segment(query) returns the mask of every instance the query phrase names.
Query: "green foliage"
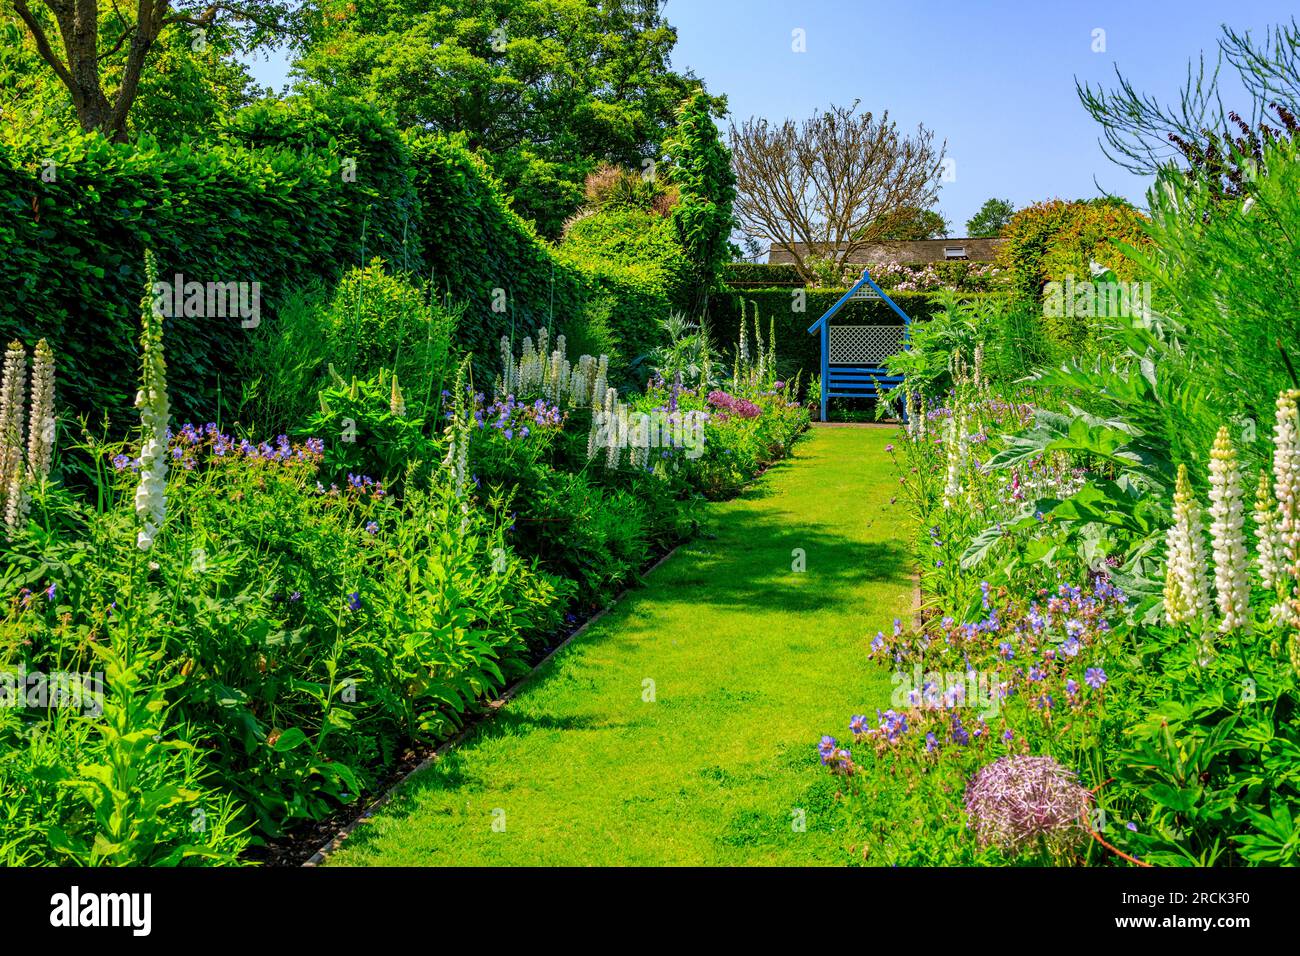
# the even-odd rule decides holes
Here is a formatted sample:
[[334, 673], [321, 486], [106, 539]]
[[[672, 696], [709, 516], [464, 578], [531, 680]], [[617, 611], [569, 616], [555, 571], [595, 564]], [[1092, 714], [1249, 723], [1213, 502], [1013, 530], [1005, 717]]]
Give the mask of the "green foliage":
[[691, 266], [678, 239], [673, 221], [655, 213], [625, 206], [614, 206], [585, 215], [571, 223], [559, 251], [565, 261], [582, 270], [597, 289], [617, 303], [608, 318], [617, 353], [629, 358], [642, 355], [661, 341], [660, 323], [670, 310], [687, 308], [691, 294]]
[[1294, 865], [1300, 858], [1300, 830], [1294, 818], [1300, 807], [1300, 777], [1296, 769], [1300, 748], [1294, 717], [1300, 702], [1289, 661], [1269, 651], [1269, 630], [1236, 639], [1237, 645], [1203, 666], [1190, 651], [1187, 634], [1154, 628], [1140, 646], [1140, 661], [1149, 671], [1125, 713], [1132, 728], [1128, 745], [1118, 758], [1116, 776], [1126, 787], [1116, 802], [1140, 808], [1144, 825], [1124, 838], [1128, 849], [1155, 865], [1202, 866], [1239, 862], [1256, 865]]
[[428, 437], [425, 422], [418, 408], [395, 406], [393, 399], [393, 372], [381, 369], [380, 374], [370, 379], [332, 382], [319, 392], [319, 408], [295, 431], [303, 437], [324, 436], [324, 475], [331, 482], [343, 482], [348, 475], [366, 475], [382, 480], [386, 487], [400, 487], [408, 478], [409, 469], [415, 469], [414, 479], [426, 479], [438, 458], [437, 444]]
[[655, 376], [666, 383], [678, 383], [690, 388], [703, 387], [706, 391], [718, 384], [721, 371], [720, 360], [711, 343], [707, 329], [687, 319], [682, 313], [673, 312], [664, 320], [663, 328], [670, 343], [654, 350], [647, 358]]
[[[1206, 394], [1207, 405], [1260, 432], [1272, 417], [1275, 395], [1295, 383], [1287, 362], [1300, 365], [1300, 290], [1292, 279], [1296, 237], [1300, 230], [1300, 146], [1289, 141], [1270, 148], [1265, 155], [1267, 172], [1247, 182], [1245, 198], [1216, 201], [1213, 189], [1172, 173], [1162, 175], [1150, 193], [1151, 220], [1143, 229], [1151, 243], [1137, 247], [1130, 256], [1144, 277], [1149, 277], [1163, 310], [1177, 319], [1176, 335], [1186, 356], [1184, 370], [1190, 387]], [[1198, 435], [1201, 453], [1207, 448], [1212, 429], [1202, 428]]]
[[798, 381], [774, 382], [771, 372], [758, 376], [756, 364], [740, 367], [741, 377], [723, 383], [725, 390], [702, 386], [684, 387], [673, 381], [652, 381], [645, 394], [636, 401], [635, 408], [643, 412], [670, 407], [679, 413], [708, 412], [699, 453], [673, 457], [667, 475], [712, 499], [724, 499], [735, 494], [773, 462], [786, 457], [809, 422], [809, 411], [796, 402]]
[[171, 865], [232, 863], [249, 842], [233, 799], [219, 789], [195, 748], [184, 740], [185, 727], [172, 727], [162, 689], [141, 679], [146, 662], [130, 659], [140, 652], [97, 647], [73, 686], [78, 690], [55, 707], [52, 696], [41, 706], [7, 705], [0, 714], [0, 794], [4, 794], [0, 859], [7, 865]]
[[655, 168], [648, 163], [644, 169], [637, 171], [603, 163], [585, 180], [584, 191], [588, 211], [613, 207], [624, 207], [666, 215], [679, 200], [678, 186], [655, 174]]
[[364, 269], [352, 270], [341, 279], [321, 328], [326, 345], [326, 353], [341, 376], [375, 376], [381, 369], [392, 369], [406, 384], [427, 383], [436, 387], [435, 396], [441, 391], [440, 384], [450, 378], [450, 351], [455, 334], [458, 315], [430, 301], [430, 290], [421, 283], [388, 274], [377, 259]]
[[[273, 318], [280, 303], [314, 280], [332, 280], [364, 251], [401, 261], [406, 216], [384, 191], [393, 186], [384, 145], [372, 166], [362, 148], [370, 142], [358, 134], [358, 182], [344, 183], [338, 155], [325, 150], [253, 151], [235, 137], [201, 148], [184, 145], [167, 151], [147, 141], [130, 146], [111, 144], [96, 136], [70, 135], [51, 143], [33, 139], [0, 144], [0, 285], [15, 292], [0, 302], [0, 337], [34, 341], [45, 336], [61, 354], [60, 393], [75, 411], [125, 420], [134, 397], [135, 339], [143, 247], [155, 248], [163, 282], [180, 273], [189, 281], [261, 283], [261, 319]], [[183, 416], [216, 417], [218, 393], [239, 394], [233, 363], [248, 346], [249, 332], [237, 318], [182, 316], [167, 320], [173, 358], [173, 405]], [[279, 113], [268, 106], [260, 113], [267, 123], [249, 124], [264, 130]], [[41, 176], [48, 159], [57, 173], [51, 182]]]
[[991, 238], [1000, 236], [1016, 212], [1015, 206], [1010, 200], [989, 198], [966, 224], [966, 235], [973, 238]]
[[471, 431], [470, 454], [475, 480], [497, 510], [511, 511], [510, 543], [517, 551], [537, 559], [546, 570], [573, 582], [575, 601], [581, 609], [603, 606], [646, 564], [652, 554], [673, 545], [691, 530], [690, 518], [676, 500], [681, 487], [648, 475], [592, 468], [587, 464], [586, 445], [590, 414], [582, 411], [570, 413], [581, 424], [565, 436], [558, 410], [544, 402], [524, 405], [501, 399], [475, 416], [483, 424]]
[[[329, 301], [313, 289], [290, 297], [276, 314], [252, 332], [252, 347], [241, 356], [237, 367], [243, 384], [240, 420], [263, 431], [291, 431], [320, 409], [318, 393], [331, 384], [330, 368], [337, 379], [347, 381], [355, 377], [373, 381], [383, 373], [396, 372], [404, 404], [413, 417], [432, 416], [437, 411], [444, 382], [449, 379], [450, 352], [461, 310], [430, 302], [430, 289], [418, 280], [389, 274], [378, 259], [367, 267], [346, 272]], [[380, 404], [390, 405], [391, 381], [390, 377], [376, 387], [388, 388]], [[318, 435], [340, 434], [334, 426], [320, 423]]]
[[51, 826], [44, 832], [60, 863], [84, 866], [107, 865], [146, 865], [173, 866], [199, 859], [207, 863], [232, 863], [248, 841], [234, 826], [237, 808], [231, 798], [203, 785], [206, 774], [192, 744], [176, 739], [162, 739], [168, 706], [164, 694], [171, 686], [148, 683], [144, 675], [149, 668], [131, 659], [130, 647], [123, 653], [96, 646], [96, 654], [107, 664], [102, 718], [94, 724], [95, 739], [88, 748], [92, 759], [70, 767], [58, 764], [45, 769], [45, 778], [74, 792], [91, 812], [68, 821], [72, 834], [60, 826]]
[[[511, 207], [483, 163], [456, 140], [422, 134], [411, 141], [417, 188], [423, 209], [422, 234], [434, 290], [465, 306], [457, 342], [473, 353], [484, 371], [495, 358], [501, 335], [515, 339], [518, 329], [545, 327], [566, 333], [565, 318], [581, 316], [588, 292], [603, 285], [600, 278], [590, 279], [558, 257]], [[618, 285], [621, 270], [609, 265], [604, 273], [610, 285]]]
[[938, 212], [932, 209], [925, 209], [914, 206], [906, 206], [883, 218], [864, 227], [863, 233], [870, 234], [872, 241], [910, 241], [942, 238], [948, 234], [949, 225], [944, 217]]
[[545, 236], [554, 238], [579, 204], [583, 179], [603, 160], [639, 170], [642, 158], [654, 158], [673, 121], [673, 110], [689, 91], [691, 80], [671, 70], [669, 57], [677, 35], [657, 10], [640, 5], [599, 5], [580, 0], [471, 0], [454, 5], [370, 0], [360, 3], [333, 0], [323, 5], [319, 28], [300, 66], [311, 82], [391, 109], [401, 129], [464, 134], [466, 144], [490, 164], [515, 200], [513, 207]]
[[[249, 103], [255, 90], [249, 68], [237, 56], [257, 41], [236, 24], [217, 23], [204, 30], [202, 43], [196, 43], [197, 33], [189, 27], [166, 28], [146, 54], [135, 101], [127, 117], [128, 130], [132, 136], [144, 136], [173, 145], [186, 138], [213, 140], [223, 120]], [[52, 132], [70, 133], [80, 128], [68, 89], [39, 55], [29, 32], [16, 17], [0, 23], [0, 105], [9, 115], [21, 115], [31, 121], [31, 127]], [[99, 12], [100, 48], [99, 74], [112, 94], [120, 85], [124, 63], [132, 49], [130, 43], [115, 44], [118, 37], [134, 29], [135, 5], [101, 5]], [[57, 27], [43, 2], [28, 5], [59, 47]]]
[[1039, 330], [1039, 312], [1031, 305], [998, 296], [963, 297], [949, 291], [933, 294], [929, 303], [929, 314], [925, 321], [912, 324], [908, 349], [888, 358], [886, 363], [890, 373], [905, 375], [909, 392], [937, 399], [953, 386], [952, 361], [955, 353], [969, 366], [974, 364], [978, 350], [984, 379], [1003, 389], [1030, 373], [1048, 356]]
[[[1130, 272], [1149, 277], [1161, 293], [1162, 313], [1098, 318], [1092, 341], [1015, 385], [972, 378], [961, 361], [952, 362], [953, 391], [929, 383], [930, 396], [944, 405], [913, 410], [900, 460], [901, 491], [914, 515], [923, 597], [923, 635], [880, 650], [891, 663], [914, 650], [931, 660], [952, 654], [952, 628], [960, 629], [963, 666], [1030, 676], [1031, 685], [1005, 696], [1003, 712], [1037, 699], [1038, 724], [1025, 752], [1052, 754], [1076, 771], [1097, 802], [1087, 826], [1097, 836], [1077, 862], [1134, 862], [1158, 866], [1291, 865], [1300, 859], [1300, 743], [1294, 730], [1300, 641], [1275, 605], [1294, 585], [1266, 583], [1257, 562], [1268, 522], [1246, 518], [1242, 573], [1249, 621], [1230, 623], [1221, 604], [1174, 624], [1168, 591], [1175, 474], [1188, 464], [1196, 483], [1181, 494], [1199, 500], [1206, 470], [1219, 470], [1220, 482], [1211, 485], [1214, 592], [1222, 601], [1229, 558], [1224, 532], [1251, 503], [1229, 506], [1223, 470], [1239, 460], [1247, 496], [1261, 468], [1274, 482], [1287, 466], [1287, 439], [1264, 434], [1275, 393], [1295, 386], [1276, 331], [1285, 310], [1288, 236], [1296, 203], [1294, 145], [1278, 143], [1244, 199], [1228, 199], [1211, 185], [1170, 172], [1160, 177], [1149, 198], [1153, 219], [1139, 225], [1149, 241], [1120, 247]], [[960, 312], [919, 334], [913, 383], [917, 384], [946, 348], [968, 360], [973, 326]], [[907, 761], [967, 780], [976, 767], [974, 737], [953, 747], [941, 736]], [[1115, 606], [1093, 638], [1066, 646], [1089, 629], [1084, 619], [1103, 603]], [[941, 798], [921, 819], [943, 830], [955, 800]], [[1053, 671], [1077, 666], [1080, 657], [1099, 670], [1054, 685]], [[909, 722], [952, 720], [943, 710], [907, 708]], [[1205, 468], [1216, 432], [1234, 449]], [[1074, 252], [1087, 247], [1088, 222], [1068, 231]], [[858, 812], [870, 823], [879, 797]], [[1065, 618], [1068, 636], [1049, 637]], [[1206, 532], [1193, 524], [1185, 532], [1195, 540]], [[880, 769], [869, 757], [853, 770]], [[1185, 497], [1180, 522], [1193, 522]]]
[[796, 266], [788, 264], [757, 262], [732, 262], [725, 266], [723, 272], [723, 280], [727, 286], [734, 289], [751, 287], [766, 288], [782, 286], [803, 286], [804, 284]]
[[[1069, 202], [1053, 200], [1029, 206], [1015, 213], [1004, 228], [998, 254], [998, 263], [1006, 268], [1012, 293], [1038, 303], [1045, 283], [1072, 278], [1077, 281], [1091, 281], [1094, 262], [1112, 270], [1120, 281], [1134, 280], [1138, 270], [1125, 253], [1126, 246], [1143, 242], [1143, 216], [1122, 200], [1104, 199]], [[1090, 316], [1048, 317], [1044, 328], [1049, 342], [1075, 349], [1092, 340], [1097, 326]]]
[[[293, 323], [304, 319], [302, 297], [316, 284], [329, 287], [350, 265], [380, 257], [400, 272], [430, 275], [429, 297], [447, 298], [464, 312], [454, 340], [484, 363], [493, 360], [499, 339], [519, 327], [554, 326], [580, 336], [590, 300], [619, 301], [591, 336], [611, 335], [627, 355], [639, 355], [654, 344], [667, 303], [682, 295], [680, 251], [665, 219], [642, 246], [638, 237], [619, 237], [613, 227], [600, 236], [602, 252], [555, 254], [511, 208], [481, 163], [455, 141], [424, 135], [405, 143], [372, 111], [322, 94], [253, 106], [230, 121], [228, 138], [209, 147], [118, 146], [77, 134], [53, 143], [28, 138], [0, 144], [0, 203], [8, 212], [0, 226], [0, 282], [19, 293], [0, 302], [0, 337], [33, 341], [43, 336], [68, 357], [61, 370], [61, 393], [76, 411], [126, 420], [135, 390], [132, 378], [140, 251], [147, 244], [157, 250], [162, 277], [184, 274], [186, 281], [259, 282], [262, 322], [275, 326], [281, 307], [290, 304]], [[168, 337], [175, 343], [173, 404], [181, 415], [205, 420], [219, 418], [218, 395], [239, 397], [244, 379], [266, 371], [241, 359], [258, 330], [241, 327], [240, 320], [183, 316], [168, 320]], [[378, 362], [403, 369], [397, 341], [379, 341], [392, 330], [374, 326], [361, 374], [375, 374]], [[604, 239], [622, 250], [621, 265], [604, 259]], [[399, 324], [412, 314], [416, 293], [401, 299]], [[45, 182], [46, 159], [53, 162], [57, 177]], [[420, 329], [422, 308], [407, 329]], [[635, 230], [640, 223], [624, 219], [618, 224]]]
[[738, 224], [732, 210], [736, 194], [736, 178], [732, 167], [730, 150], [722, 141], [713, 119], [713, 100], [700, 88], [678, 106], [676, 128], [663, 146], [671, 161], [670, 175], [680, 190], [680, 201], [671, 214], [676, 234], [690, 264], [694, 288], [690, 297], [692, 314], [699, 312], [708, 294], [718, 286], [721, 269], [736, 250], [730, 238]]
[[[93, 661], [97, 641], [126, 639], [145, 656], [136, 663], [145, 711], [155, 713], [164, 698], [196, 763], [186, 781], [210, 777], [247, 809], [243, 819], [272, 835], [297, 820], [316, 819], [355, 799], [406, 741], [439, 739], [478, 706], [478, 699], [523, 669], [529, 639], [554, 629], [568, 586], [532, 569], [509, 548], [500, 516], [460, 501], [440, 486], [409, 482], [401, 499], [368, 480], [317, 490], [318, 453], [309, 445], [247, 448], [217, 434], [183, 428], [174, 440], [167, 523], [147, 557], [136, 547], [132, 501], [135, 473], [125, 464], [103, 492], [107, 511], [92, 511], [61, 492], [34, 505], [40, 520], [13, 537], [0, 580], [5, 595], [57, 583], [57, 600], [21, 597], [8, 603], [1, 628], [5, 658], [20, 657], [29, 672]], [[132, 751], [131, 763], [142, 775], [165, 751]], [[153, 733], [123, 739], [138, 750]], [[208, 798], [209, 819], [224, 819], [222, 810]], [[153, 789], [176, 777], [175, 769], [149, 785]], [[138, 844], [121, 852], [138, 856]]]

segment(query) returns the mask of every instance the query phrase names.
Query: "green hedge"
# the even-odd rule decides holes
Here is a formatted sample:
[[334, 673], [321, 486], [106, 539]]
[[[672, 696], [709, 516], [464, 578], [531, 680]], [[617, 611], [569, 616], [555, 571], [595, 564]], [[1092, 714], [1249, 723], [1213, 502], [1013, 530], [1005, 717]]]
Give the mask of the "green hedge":
[[[368, 130], [358, 123], [349, 150], [360, 158], [357, 182], [344, 183], [338, 150], [251, 149], [235, 137], [215, 145], [164, 150], [150, 142], [117, 146], [97, 136], [71, 136], [54, 145], [19, 141], [0, 144], [0, 337], [31, 342], [46, 336], [58, 355], [60, 404], [98, 419], [105, 414], [120, 421], [129, 413], [135, 392], [144, 247], [156, 250], [161, 281], [181, 272], [188, 281], [261, 282], [261, 321], [268, 321], [287, 292], [313, 280], [331, 280], [367, 253], [398, 259], [411, 192], [393, 192], [391, 140], [371, 156], [365, 149], [381, 126], [377, 122]], [[177, 416], [215, 416], [219, 388], [237, 396], [234, 372], [236, 353], [247, 347], [249, 331], [236, 319], [179, 318], [167, 320], [169, 380]], [[250, 117], [251, 127], [264, 128], [263, 117]]]
[[785, 264], [734, 262], [724, 267], [723, 276], [724, 283], [733, 288], [768, 288], [782, 286], [801, 286], [806, 284], [793, 264]]
[[[473, 350], [485, 375], [494, 372], [500, 336], [519, 338], [548, 323], [556, 332], [579, 332], [595, 299], [608, 303], [612, 339], [631, 358], [652, 344], [673, 292], [655, 266], [630, 265], [581, 254], [558, 254], [515, 213], [481, 161], [454, 138], [421, 135], [407, 141], [371, 108], [322, 94], [254, 105], [234, 117], [221, 144], [163, 149], [150, 141], [118, 146], [95, 136], [72, 136], [54, 145], [10, 136], [0, 147], [0, 341], [48, 338], [59, 356], [61, 404], [72, 411], [129, 422], [137, 378], [139, 321], [145, 246], [155, 249], [162, 280], [181, 272], [188, 281], [261, 283], [261, 320], [275, 322], [276, 308], [291, 293], [317, 283], [333, 284], [345, 269], [377, 257], [433, 281], [434, 289], [467, 307], [457, 331], [460, 346]], [[166, 322], [172, 399], [178, 417], [205, 420], [229, 413], [239, 395], [238, 356], [250, 340], [239, 319], [179, 318]]]
[[[733, 355], [739, 329], [741, 301], [745, 301], [751, 329], [755, 302], [766, 339], [772, 318], [776, 325], [778, 369], [782, 378], [788, 379], [801, 371], [804, 384], [820, 370], [820, 338], [806, 331], [820, 316], [844, 295], [847, 289], [811, 289], [804, 292], [803, 311], [794, 311], [799, 303], [794, 293], [802, 290], [785, 288], [734, 290], [717, 293], [710, 299], [709, 324], [711, 337], [729, 359]], [[834, 320], [838, 324], [889, 325], [898, 321], [897, 316], [884, 301], [876, 299], [857, 299], [845, 304]], [[913, 321], [923, 321], [929, 318], [932, 309], [930, 293], [900, 292], [890, 296]], [[999, 293], [974, 293], [962, 298], [978, 298], [1003, 295]]]
[[453, 139], [426, 134], [410, 142], [416, 186], [422, 207], [421, 227], [423, 247], [435, 287], [467, 308], [457, 333], [462, 343], [485, 362], [494, 362], [502, 334], [518, 339], [545, 325], [564, 332], [564, 323], [583, 311], [586, 278], [565, 263], [536, 234], [529, 223], [515, 213], [483, 162]]

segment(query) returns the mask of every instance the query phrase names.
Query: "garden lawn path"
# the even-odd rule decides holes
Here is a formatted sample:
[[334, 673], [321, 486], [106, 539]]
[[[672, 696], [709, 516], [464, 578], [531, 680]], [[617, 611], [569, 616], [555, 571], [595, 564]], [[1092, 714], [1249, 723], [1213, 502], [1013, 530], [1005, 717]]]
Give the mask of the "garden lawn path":
[[[424, 771], [412, 777], [386, 806], [358, 828], [328, 862], [351, 865], [795, 865], [848, 863], [835, 800], [836, 782], [820, 765], [815, 746], [823, 732], [847, 738], [849, 716], [887, 706], [892, 687], [886, 673], [867, 664], [868, 637], [911, 612], [912, 586], [905, 546], [902, 505], [889, 505], [898, 482], [884, 448], [897, 434], [884, 427], [814, 427], [785, 459], [732, 501], [707, 506], [703, 535], [689, 542], [531, 676], [518, 694]], [[804, 549], [806, 571], [794, 572], [795, 549]]]

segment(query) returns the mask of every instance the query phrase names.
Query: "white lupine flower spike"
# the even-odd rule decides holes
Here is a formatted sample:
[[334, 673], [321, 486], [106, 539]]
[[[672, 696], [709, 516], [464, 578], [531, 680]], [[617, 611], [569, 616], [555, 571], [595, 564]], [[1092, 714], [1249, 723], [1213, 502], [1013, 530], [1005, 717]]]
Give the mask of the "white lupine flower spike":
[[23, 474], [23, 417], [27, 364], [26, 349], [19, 341], [10, 342], [4, 357], [3, 371], [0, 375], [0, 514], [9, 528], [15, 528], [24, 507]]
[[1220, 428], [1211, 452], [1210, 469], [1211, 537], [1215, 568], [1215, 584], [1217, 605], [1222, 619], [1220, 629], [1225, 632], [1237, 631], [1248, 626], [1250, 589], [1244, 523], [1243, 493], [1240, 470], [1227, 426]]
[[1191, 487], [1186, 465], [1179, 465], [1174, 500], [1174, 523], [1167, 533], [1167, 562], [1164, 592], [1164, 608], [1167, 621], [1172, 625], [1194, 623], [1206, 618], [1210, 605], [1204, 542], [1204, 530], [1200, 508]]

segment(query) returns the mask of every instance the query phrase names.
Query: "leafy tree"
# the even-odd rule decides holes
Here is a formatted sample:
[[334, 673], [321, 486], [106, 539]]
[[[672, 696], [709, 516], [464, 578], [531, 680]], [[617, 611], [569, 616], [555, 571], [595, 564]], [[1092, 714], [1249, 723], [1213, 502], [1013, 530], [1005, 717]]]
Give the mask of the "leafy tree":
[[[269, 41], [292, 39], [293, 24], [300, 4], [267, 0], [240, 2], [209, 2], [205, 0], [143, 0], [102, 9], [98, 0], [8, 0], [36, 53], [66, 92], [81, 128], [120, 141], [127, 139], [130, 115], [140, 96], [157, 87], [158, 76], [187, 79], [176, 103], [182, 115], [194, 107], [193, 91], [235, 89], [237, 97], [246, 85], [246, 72], [221, 62], [219, 52], [248, 52]], [[185, 57], [185, 48], [203, 56], [214, 42], [218, 44], [216, 59], [206, 61], [211, 70], [224, 72], [215, 83], [207, 79], [209, 70], [197, 70]], [[154, 119], [168, 116], [166, 107]]]
[[1015, 206], [1010, 200], [989, 198], [966, 224], [967, 236], [974, 238], [991, 238], [999, 236], [1016, 212]]
[[304, 83], [324, 85], [390, 110], [404, 128], [465, 133], [468, 145], [482, 156], [513, 197], [515, 210], [534, 221], [544, 236], [559, 236], [565, 220], [582, 204], [582, 181], [604, 161], [638, 170], [659, 157], [661, 143], [674, 123], [674, 108], [699, 82], [671, 70], [669, 58], [677, 37], [654, 3], [583, 0], [317, 0], [309, 48], [296, 65]]
[[677, 110], [678, 124], [664, 147], [671, 161], [670, 175], [680, 192], [680, 198], [671, 215], [679, 241], [686, 251], [694, 277], [694, 310], [699, 315], [709, 293], [718, 286], [723, 267], [738, 252], [729, 240], [736, 223], [733, 208], [736, 192], [736, 178], [732, 168], [730, 151], [721, 140], [713, 118], [714, 106], [712, 99], [700, 88], [684, 101]]
[[927, 209], [936, 198], [945, 145], [935, 145], [932, 132], [920, 125], [912, 136], [900, 131], [886, 112], [878, 118], [870, 112], [856, 114], [857, 104], [818, 111], [801, 124], [789, 119], [778, 125], [761, 118], [751, 118], [729, 132], [737, 178], [737, 214], [746, 233], [787, 251], [805, 281], [816, 282], [818, 267], [837, 275], [862, 247], [878, 239], [894, 217], [907, 208]]

